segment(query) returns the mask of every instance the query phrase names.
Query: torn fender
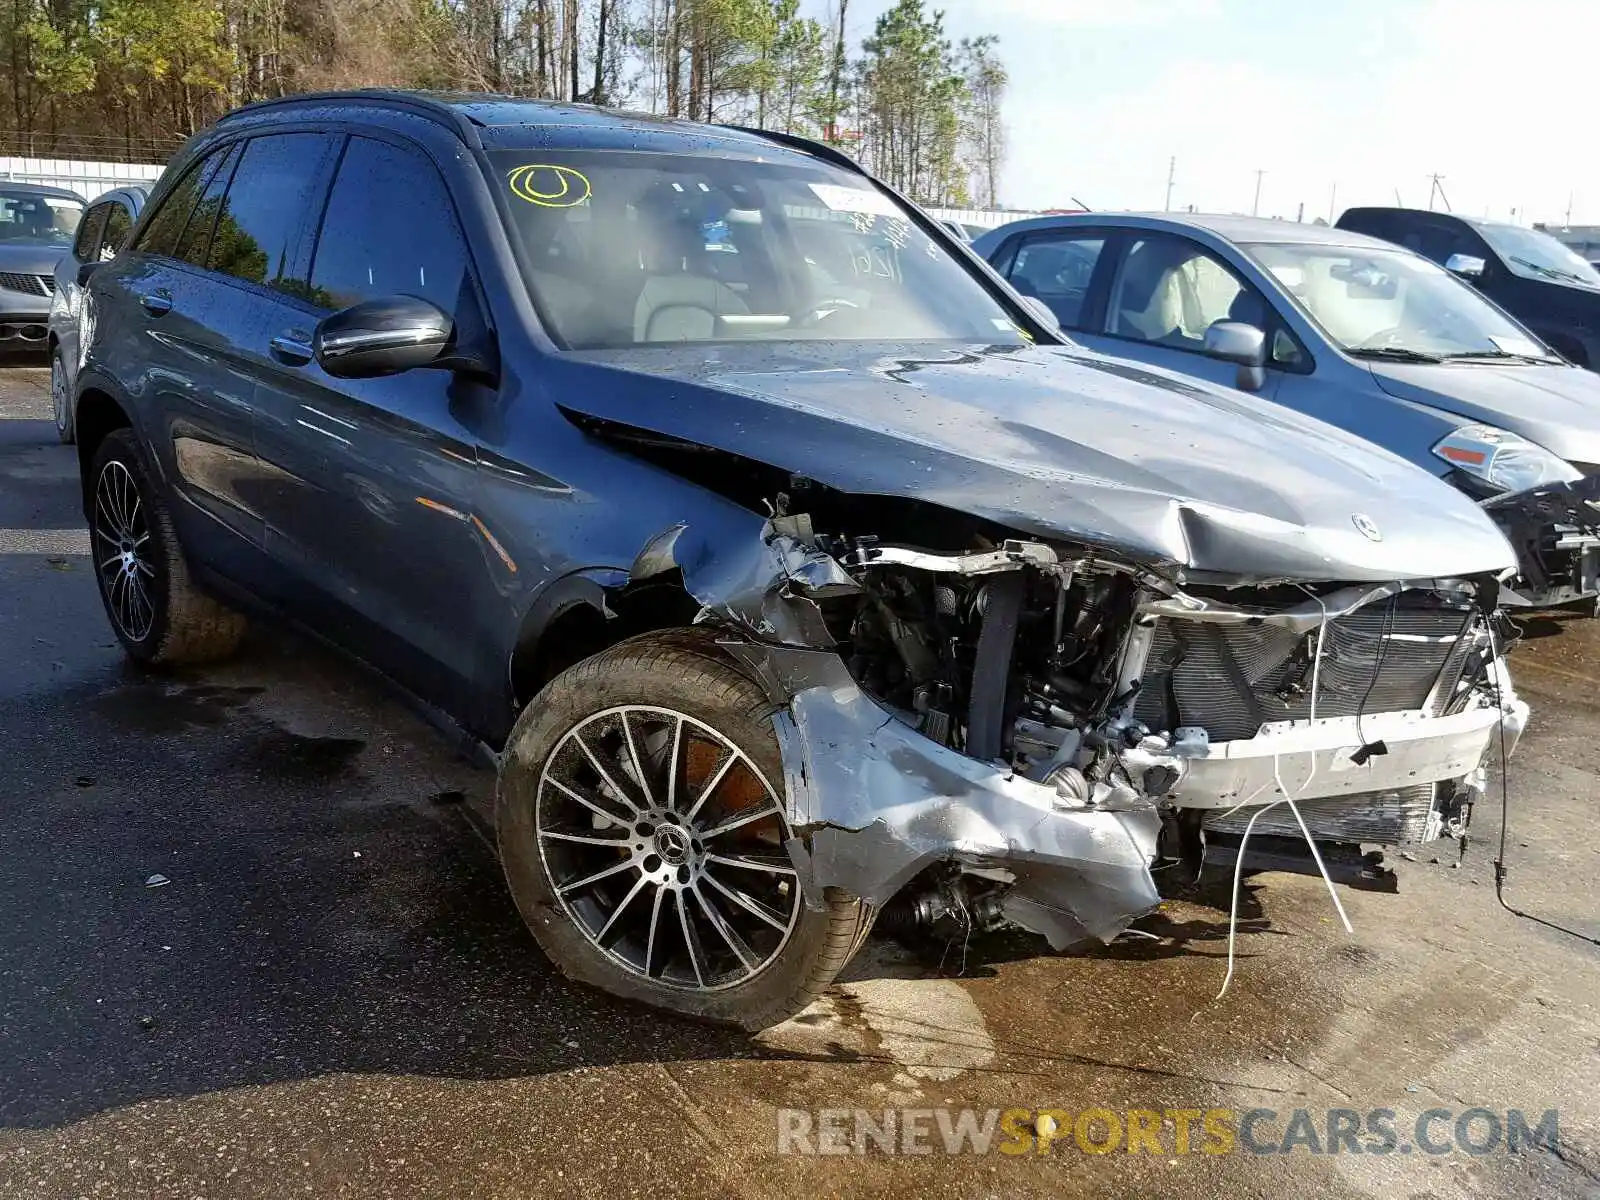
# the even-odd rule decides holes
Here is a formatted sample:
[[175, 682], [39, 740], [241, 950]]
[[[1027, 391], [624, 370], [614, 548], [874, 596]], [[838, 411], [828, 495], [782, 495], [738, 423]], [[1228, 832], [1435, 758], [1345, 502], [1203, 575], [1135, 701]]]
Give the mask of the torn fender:
[[925, 867], [944, 860], [968, 867], [1007, 869], [1016, 880], [1001, 905], [1006, 918], [1045, 937], [1058, 949], [1092, 938], [1108, 941], [1160, 902], [1150, 871], [1161, 821], [1153, 806], [1113, 811], [1067, 807], [1057, 790], [945, 748], [924, 737], [860, 690], [837, 655], [728, 642], [723, 646], [748, 665], [774, 697], [787, 703], [773, 718], [782, 754], [793, 838], [789, 847], [809, 903], [820, 906], [823, 889], [835, 886], [880, 906]]
[[703, 606], [699, 620], [728, 620], [762, 639], [800, 647], [822, 648], [834, 645], [817, 602], [833, 597], [859, 593], [863, 589], [834, 558], [810, 545], [812, 536], [807, 517], [775, 518], [764, 521], [752, 515], [746, 537], [718, 536], [715, 546], [688, 524], [678, 523], [661, 531], [640, 550], [629, 572], [630, 582], [638, 582], [675, 569], [681, 572], [686, 591]]

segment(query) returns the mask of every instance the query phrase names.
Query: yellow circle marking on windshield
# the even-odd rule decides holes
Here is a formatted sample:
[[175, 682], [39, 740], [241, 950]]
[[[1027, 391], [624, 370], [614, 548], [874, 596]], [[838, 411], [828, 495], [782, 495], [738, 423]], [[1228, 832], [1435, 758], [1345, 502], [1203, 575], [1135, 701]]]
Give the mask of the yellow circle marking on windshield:
[[513, 194], [530, 203], [544, 207], [563, 208], [576, 206], [583, 203], [590, 197], [592, 190], [589, 178], [574, 168], [550, 164], [527, 164], [515, 168], [508, 173], [508, 183]]

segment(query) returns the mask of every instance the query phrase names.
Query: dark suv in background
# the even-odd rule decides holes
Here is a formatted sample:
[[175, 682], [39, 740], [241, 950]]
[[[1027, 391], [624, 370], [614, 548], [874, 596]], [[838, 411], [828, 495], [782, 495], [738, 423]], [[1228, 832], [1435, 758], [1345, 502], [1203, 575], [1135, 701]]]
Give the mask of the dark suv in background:
[[1467, 280], [1571, 362], [1590, 369], [1600, 369], [1600, 271], [1547, 233], [1515, 225], [1431, 211], [1378, 207], [1347, 209], [1336, 226], [1374, 236], [1412, 249]]
[[240, 109], [186, 145], [154, 190], [125, 249], [87, 271], [91, 321], [72, 399], [97, 578], [111, 624], [130, 656], [149, 665], [203, 661], [234, 649], [247, 612], [286, 617], [382, 671], [499, 768], [496, 827], [510, 890], [545, 951], [573, 977], [691, 1015], [759, 1027], [791, 1015], [824, 989], [889, 902], [907, 926], [1022, 927], [1061, 945], [1113, 938], [1156, 904], [1157, 839], [1198, 864], [1207, 820], [1241, 821], [1293, 778], [1308, 829], [1334, 843], [1421, 840], [1456, 831], [1477, 792], [1490, 739], [1512, 743], [1528, 713], [1506, 678], [1487, 622], [1513, 552], [1466, 496], [1363, 440], [1254, 398], [1064, 346], [990, 270], [934, 221], [830, 148], [789, 137], [513, 99], [383, 93], [298, 97]]

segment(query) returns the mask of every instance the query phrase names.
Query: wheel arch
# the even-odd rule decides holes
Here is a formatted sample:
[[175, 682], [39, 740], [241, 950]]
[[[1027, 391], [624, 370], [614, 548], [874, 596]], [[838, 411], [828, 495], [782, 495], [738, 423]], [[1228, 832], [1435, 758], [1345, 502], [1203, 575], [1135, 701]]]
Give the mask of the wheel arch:
[[89, 470], [104, 439], [113, 431], [120, 428], [135, 429], [130, 409], [109, 390], [90, 381], [76, 389], [76, 398], [73, 404], [73, 425], [85, 495], [86, 505]]
[[633, 636], [691, 626], [701, 607], [686, 590], [677, 571], [632, 583], [624, 570], [601, 569], [571, 573], [545, 588], [523, 616], [505, 671], [512, 718], [557, 674]]

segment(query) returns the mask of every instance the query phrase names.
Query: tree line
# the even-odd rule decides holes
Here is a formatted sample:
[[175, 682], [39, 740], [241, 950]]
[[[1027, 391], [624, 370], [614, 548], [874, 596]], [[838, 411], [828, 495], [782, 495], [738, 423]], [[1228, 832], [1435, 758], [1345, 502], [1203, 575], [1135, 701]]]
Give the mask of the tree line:
[[1, 16], [0, 153], [140, 160], [169, 152], [178, 141], [238, 104], [302, 91], [374, 85], [475, 90], [611, 105], [690, 119], [756, 126], [819, 138], [844, 148], [891, 183], [926, 204], [997, 206], [1005, 150], [1002, 111], [1008, 79], [993, 36], [950, 40], [941, 13], [919, 0], [898, 0], [858, 46], [846, 37], [851, 0], [809, 0], [818, 11], [802, 14], [800, 0], [2, 0], [10, 10]]

